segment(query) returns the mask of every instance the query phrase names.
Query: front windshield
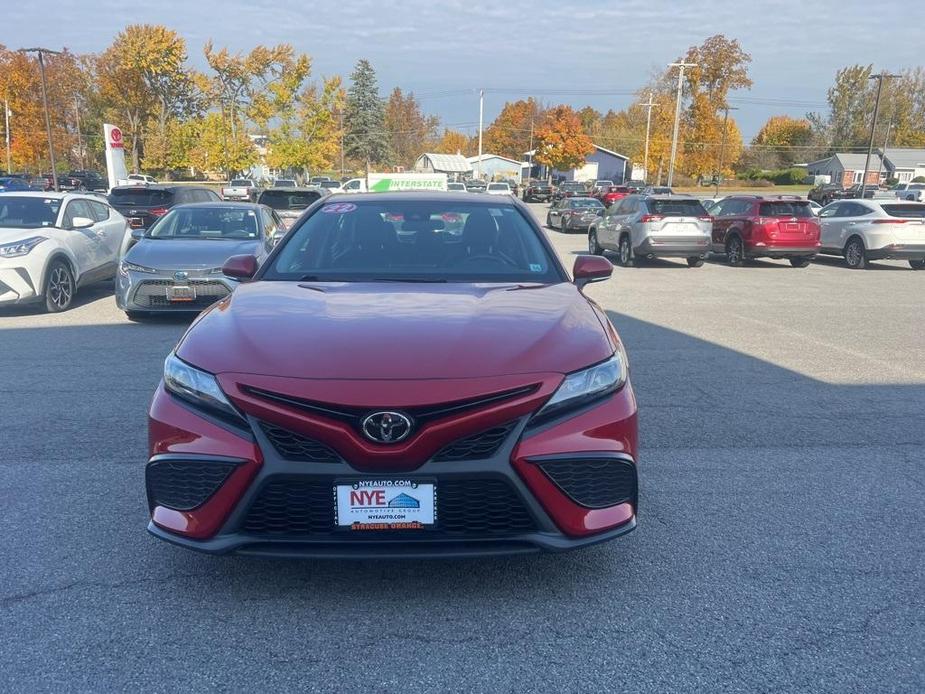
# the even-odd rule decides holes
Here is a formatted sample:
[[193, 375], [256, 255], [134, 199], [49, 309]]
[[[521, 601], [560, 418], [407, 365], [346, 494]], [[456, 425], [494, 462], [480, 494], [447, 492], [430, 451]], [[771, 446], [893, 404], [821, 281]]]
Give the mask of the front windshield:
[[150, 228], [146, 236], [150, 238], [165, 239], [192, 240], [256, 239], [258, 235], [258, 228], [255, 210], [219, 206], [207, 207], [176, 208], [171, 211]]
[[54, 226], [57, 219], [61, 203], [59, 199], [2, 195], [0, 199], [0, 228], [33, 228]]
[[511, 205], [458, 202], [454, 200], [342, 202], [325, 204], [291, 232], [279, 254], [263, 276], [264, 280], [473, 282], [512, 282], [553, 283], [563, 281], [564, 277], [534, 229], [520, 211]]
[[293, 191], [267, 190], [261, 194], [258, 202], [277, 210], [296, 210], [305, 209], [321, 197], [321, 193], [314, 191]]

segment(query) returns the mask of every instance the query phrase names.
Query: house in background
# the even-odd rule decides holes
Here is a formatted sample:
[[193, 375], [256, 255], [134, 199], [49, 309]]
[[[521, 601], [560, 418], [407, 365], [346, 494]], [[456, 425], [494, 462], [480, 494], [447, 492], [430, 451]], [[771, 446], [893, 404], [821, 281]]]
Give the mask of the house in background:
[[471, 167], [474, 177], [490, 180], [501, 180], [512, 179], [518, 183], [522, 182], [523, 172], [525, 167], [529, 168], [529, 163], [516, 160], [494, 154], [482, 153], [480, 163], [479, 156], [468, 157], [467, 161]]
[[899, 148], [888, 148], [882, 151], [885, 169], [889, 172], [891, 178], [897, 179], [899, 183], [907, 183], [918, 177], [925, 177], [925, 149]]
[[[552, 170], [552, 176], [561, 180], [576, 181], [611, 180], [616, 183], [621, 183], [630, 178], [631, 170], [629, 157], [594, 144], [594, 149], [586, 158], [583, 166], [567, 171]], [[534, 165], [533, 169], [535, 177], [546, 178], [546, 167]]]
[[[845, 188], [862, 182], [866, 159], [866, 153], [836, 153], [829, 157], [808, 163], [806, 167], [809, 176], [829, 176], [830, 183], [839, 184]], [[879, 154], [874, 153], [871, 157], [865, 185], [877, 185], [882, 181], [889, 177], [889, 172], [883, 167]], [[878, 177], [878, 170], [882, 171]]]
[[458, 154], [424, 153], [417, 158], [413, 167], [413, 172], [428, 173], [446, 173], [452, 178], [461, 176], [470, 173], [472, 168], [464, 155]]

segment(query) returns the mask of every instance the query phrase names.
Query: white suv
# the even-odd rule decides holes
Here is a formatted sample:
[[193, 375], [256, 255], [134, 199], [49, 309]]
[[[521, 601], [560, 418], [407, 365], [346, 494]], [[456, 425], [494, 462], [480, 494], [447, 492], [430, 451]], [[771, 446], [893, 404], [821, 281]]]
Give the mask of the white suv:
[[63, 311], [70, 307], [76, 292], [81, 286], [114, 277], [124, 239], [130, 232], [125, 218], [102, 199], [92, 195], [40, 192], [0, 193], [0, 306], [41, 301], [49, 312]]
[[830, 203], [819, 212], [821, 253], [844, 256], [847, 266], [857, 269], [864, 268], [869, 260], [882, 259], [906, 259], [914, 270], [925, 269], [925, 203], [883, 200], [843, 200]]

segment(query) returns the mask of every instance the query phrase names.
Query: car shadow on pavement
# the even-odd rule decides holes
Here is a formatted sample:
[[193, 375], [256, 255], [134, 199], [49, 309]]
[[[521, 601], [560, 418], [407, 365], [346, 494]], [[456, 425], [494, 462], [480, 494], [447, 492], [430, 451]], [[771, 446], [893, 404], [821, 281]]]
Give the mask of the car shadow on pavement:
[[[894, 271], [911, 271], [912, 269], [906, 261], [898, 261], [868, 260], [864, 271], [874, 270], [881, 271], [887, 270]], [[837, 256], [820, 255], [815, 258], [813, 262], [817, 264], [832, 267], [839, 267], [846, 271], [851, 270], [846, 264], [844, 258]]]
[[[0, 417], [0, 482], [4, 506], [0, 602], [9, 625], [6, 638], [8, 677], [25, 677], [36, 670], [26, 655], [52, 651], [57, 682], [89, 672], [101, 675], [129, 652], [134, 676], [153, 682], [200, 672], [244, 675], [242, 663], [265, 665], [264, 676], [312, 674], [336, 685], [392, 669], [453, 687], [489, 674], [543, 673], [556, 688], [574, 689], [576, 676], [608, 688], [616, 671], [654, 691], [676, 690], [678, 682], [696, 681], [703, 690], [788, 688], [794, 681], [825, 683], [838, 672], [838, 691], [860, 690], [887, 670], [893, 687], [915, 689], [916, 660], [903, 658], [921, 626], [924, 495], [925, 383], [897, 383], [843, 384], [824, 382], [757, 357], [662, 326], [610, 312], [629, 354], [631, 377], [640, 406], [641, 502], [638, 530], [610, 543], [567, 554], [459, 561], [287, 561], [198, 555], [148, 537], [144, 481], [146, 409], [166, 355], [182, 330], [172, 325], [132, 342], [121, 325], [66, 328], [50, 343], [48, 329], [0, 329], [6, 358], [19, 367], [3, 379], [4, 401], [17, 403]], [[63, 647], [49, 649], [51, 634]]]
[[[113, 280], [111, 279], [80, 287], [77, 292], [68, 311], [76, 309], [108, 296], [112, 297], [114, 290]], [[28, 316], [47, 313], [44, 307], [44, 299], [35, 302], [12, 306], [0, 307], [0, 317]]]

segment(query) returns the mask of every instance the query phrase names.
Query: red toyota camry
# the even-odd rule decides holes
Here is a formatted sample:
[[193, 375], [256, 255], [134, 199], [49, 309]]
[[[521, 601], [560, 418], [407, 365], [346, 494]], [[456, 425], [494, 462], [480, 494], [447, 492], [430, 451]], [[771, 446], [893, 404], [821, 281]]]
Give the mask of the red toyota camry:
[[243, 281], [234, 293], [201, 314], [169, 356], [149, 413], [150, 456], [145, 470], [151, 533], [164, 540], [205, 552], [300, 556], [456, 556], [567, 550], [614, 538], [635, 528], [637, 503], [637, 412], [623, 345], [604, 312], [581, 292], [586, 283], [609, 278], [612, 267], [604, 257], [578, 256], [571, 281], [528, 209], [515, 199], [460, 193], [389, 193], [329, 197], [309, 208], [258, 270], [253, 255], [229, 258], [223, 272]]

